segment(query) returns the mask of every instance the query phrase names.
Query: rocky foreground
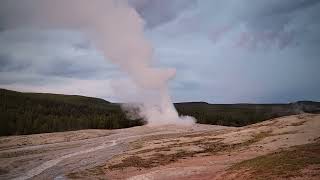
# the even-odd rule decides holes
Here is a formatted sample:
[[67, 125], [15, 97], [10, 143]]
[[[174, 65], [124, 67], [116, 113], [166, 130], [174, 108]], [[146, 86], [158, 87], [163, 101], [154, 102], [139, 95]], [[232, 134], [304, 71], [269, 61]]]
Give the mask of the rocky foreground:
[[240, 128], [204, 125], [195, 125], [191, 127], [164, 126], [160, 127], [149, 127], [145, 126], [116, 130], [88, 130], [20, 136], [0, 137], [0, 179], [132, 179], [166, 179], [273, 179], [320, 179], [320, 115], [306, 114], [291, 116], [279, 118]]

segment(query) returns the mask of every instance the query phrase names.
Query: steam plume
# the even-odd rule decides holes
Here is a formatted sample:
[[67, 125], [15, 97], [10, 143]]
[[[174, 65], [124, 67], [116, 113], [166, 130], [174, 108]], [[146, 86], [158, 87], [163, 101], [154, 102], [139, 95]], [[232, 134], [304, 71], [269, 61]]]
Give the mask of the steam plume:
[[[69, 28], [81, 30], [89, 35], [94, 40], [95, 44], [107, 59], [116, 64], [124, 71], [128, 73], [137, 86], [144, 92], [150, 92], [156, 96], [143, 98], [139, 101], [140, 116], [144, 117], [150, 125], [163, 124], [191, 124], [195, 121], [190, 117], [180, 118], [171, 101], [168, 91], [167, 82], [175, 76], [175, 70], [171, 69], [157, 68], [152, 66], [153, 50], [151, 45], [144, 36], [144, 22], [133, 8], [129, 6], [127, 2], [122, 0], [23, 0], [5, 0], [6, 11], [2, 13], [3, 17], [7, 17], [7, 27], [25, 26], [26, 25], [39, 28]], [[12, 12], [20, 12], [13, 15], [12, 17]]]

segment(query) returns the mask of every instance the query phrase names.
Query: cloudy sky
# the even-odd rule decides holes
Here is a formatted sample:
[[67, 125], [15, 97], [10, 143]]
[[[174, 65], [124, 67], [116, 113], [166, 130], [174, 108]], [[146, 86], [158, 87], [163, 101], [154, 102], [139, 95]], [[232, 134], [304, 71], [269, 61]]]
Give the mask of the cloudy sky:
[[[257, 103], [290, 102], [300, 100], [311, 100], [320, 101], [320, 23], [320, 1], [316, 0], [200, 0], [129, 0], [131, 4], [145, 21], [145, 35], [153, 45], [155, 65], [162, 67], [172, 67], [177, 69], [176, 77], [170, 82], [170, 92], [174, 101], [205, 101], [213, 103], [242, 103], [246, 102]], [[34, 28], [27, 23], [18, 27], [12, 26], [11, 20], [21, 15], [25, 6], [16, 7], [16, 11], [7, 12], [6, 5], [7, 0], [0, 1], [0, 88], [4, 88], [22, 91], [45, 92], [83, 95], [100, 97], [113, 101], [122, 101], [114, 87], [118, 82], [126, 81], [128, 77], [116, 66], [104, 58], [87, 37], [82, 33], [73, 29], [54, 28], [40, 29]]]

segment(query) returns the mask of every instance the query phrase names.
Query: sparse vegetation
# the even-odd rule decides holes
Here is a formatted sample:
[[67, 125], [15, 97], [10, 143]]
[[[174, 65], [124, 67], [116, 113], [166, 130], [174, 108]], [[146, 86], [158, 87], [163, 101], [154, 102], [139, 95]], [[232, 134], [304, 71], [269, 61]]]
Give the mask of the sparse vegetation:
[[151, 157], [143, 158], [139, 157], [141, 156], [130, 156], [124, 159], [119, 163], [108, 166], [108, 168], [112, 170], [115, 169], [120, 169], [129, 167], [144, 168], [150, 168], [159, 166], [164, 165], [175, 162], [186, 157], [193, 157], [198, 152], [180, 150], [178, 152], [170, 154], [155, 153]]
[[261, 132], [252, 136], [254, 137], [242, 143], [240, 143], [242, 147], [243, 146], [248, 146], [252, 144], [260, 141], [267, 137], [274, 136], [271, 133], [271, 131], [267, 131], [265, 132]]
[[299, 126], [303, 125], [306, 121], [301, 121], [299, 122], [293, 123], [289, 126]]
[[240, 172], [245, 171], [249, 173], [249, 177], [245, 177], [248, 179], [274, 179], [275, 177], [288, 178], [303, 175], [301, 172], [304, 168], [313, 167], [320, 168], [320, 142], [309, 144], [304, 145], [296, 146], [288, 150], [279, 152], [275, 152], [267, 155], [261, 156], [238, 163], [234, 165], [228, 170], [228, 174], [236, 172]]
[[[145, 149], [134, 152], [134, 155], [129, 155], [117, 163], [111, 164], [108, 168], [112, 170], [115, 169], [121, 169], [129, 167], [144, 168], [150, 168], [159, 166], [164, 165], [178, 161], [178, 160], [193, 157], [199, 155], [212, 155], [225, 152], [231, 152], [258, 142], [267, 137], [272, 136], [271, 131], [261, 132], [256, 134], [250, 139], [246, 141], [239, 143], [231, 144], [227, 144], [220, 141], [223, 139], [215, 138], [206, 138], [188, 142], [179, 142], [175, 140], [171, 143], [164, 146], [149, 149]], [[195, 146], [200, 148], [192, 151], [180, 149], [176, 150], [171, 150], [174, 148], [188, 147]], [[146, 154], [151, 152], [155, 152], [150, 156], [146, 156]], [[138, 144], [141, 145], [141, 143]]]
[[90, 168], [80, 172], [74, 172], [67, 174], [68, 179], [83, 179], [83, 177], [90, 177], [92, 179], [107, 179], [103, 177], [104, 173], [104, 167], [102, 166], [95, 166], [97, 167]]

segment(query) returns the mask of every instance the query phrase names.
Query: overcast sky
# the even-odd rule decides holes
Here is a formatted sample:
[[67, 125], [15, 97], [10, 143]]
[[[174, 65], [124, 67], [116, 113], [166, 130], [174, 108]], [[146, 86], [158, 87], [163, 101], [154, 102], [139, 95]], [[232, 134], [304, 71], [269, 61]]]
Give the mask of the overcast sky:
[[[320, 101], [320, 1], [315, 0], [175, 0], [129, 0], [131, 4], [146, 22], [145, 32], [146, 36], [151, 42], [154, 48], [156, 65], [176, 68], [178, 74], [170, 83], [170, 91], [174, 101], [205, 101], [213, 103], [262, 103], [291, 102], [299, 100], [309, 100]], [[23, 6], [8, 14], [5, 4], [8, 0], [0, 1], [0, 87], [22, 91], [43, 92], [75, 94], [100, 97], [112, 101], [122, 101], [113, 88], [118, 82], [125, 81], [129, 78], [114, 65], [105, 60], [99, 51], [95, 49], [91, 41], [83, 33], [70, 29], [36, 29], [26, 23], [25, 26], [13, 27], [10, 21], [27, 7]]]

